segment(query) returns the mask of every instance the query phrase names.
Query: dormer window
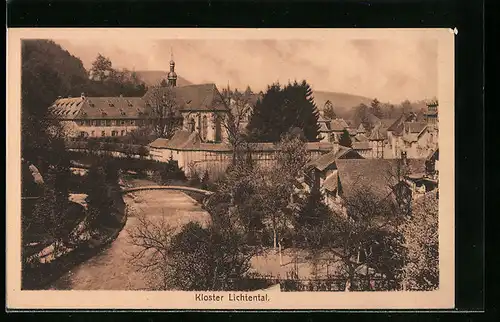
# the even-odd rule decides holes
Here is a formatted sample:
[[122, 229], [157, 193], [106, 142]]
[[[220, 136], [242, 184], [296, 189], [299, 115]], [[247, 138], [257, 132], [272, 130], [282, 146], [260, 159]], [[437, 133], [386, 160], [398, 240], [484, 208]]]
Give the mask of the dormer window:
[[107, 114], [107, 113], [103, 111], [102, 114], [103, 117], [108, 115]]
[[114, 107], [114, 103], [112, 101], [108, 101], [108, 105], [111, 107]]

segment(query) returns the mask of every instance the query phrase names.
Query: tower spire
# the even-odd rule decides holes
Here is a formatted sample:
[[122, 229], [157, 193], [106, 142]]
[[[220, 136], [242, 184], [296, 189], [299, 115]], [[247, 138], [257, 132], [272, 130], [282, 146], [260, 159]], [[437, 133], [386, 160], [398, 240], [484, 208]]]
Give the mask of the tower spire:
[[175, 63], [173, 57], [173, 51], [171, 46], [171, 56], [170, 67], [170, 71], [168, 74], [168, 84], [173, 87], [176, 86], [177, 74], [176, 76], [175, 69]]

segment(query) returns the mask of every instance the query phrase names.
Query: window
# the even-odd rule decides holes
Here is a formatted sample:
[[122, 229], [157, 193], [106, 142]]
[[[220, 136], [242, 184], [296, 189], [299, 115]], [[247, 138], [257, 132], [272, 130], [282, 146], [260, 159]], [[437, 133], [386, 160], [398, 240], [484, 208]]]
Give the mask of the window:
[[117, 136], [117, 131], [112, 131], [111, 134], [113, 137], [116, 136]]
[[101, 126], [106, 126], [106, 121], [105, 120], [101, 120], [100, 124], [101, 122]]
[[207, 138], [208, 124], [208, 120], [206, 115], [204, 115], [202, 121], [202, 136], [203, 140], [206, 140]]
[[84, 126], [85, 123], [82, 119], [80, 122], [79, 120], [79, 125], [82, 126]]
[[85, 126], [90, 126], [90, 120], [85, 120]]
[[95, 137], [95, 131], [91, 131], [91, 136], [94, 137]]
[[93, 126], [96, 126], [97, 125], [97, 121], [96, 120], [92, 120], [91, 122]]
[[135, 120], [130, 120], [130, 125], [135, 125]]
[[111, 120], [106, 120], [106, 126], [111, 126]]
[[83, 138], [87, 136], [87, 133], [85, 131], [81, 131], [83, 132], [80, 132], [80, 137]]
[[101, 131], [101, 135], [102, 137], [106, 136], [106, 135], [105, 131]]
[[125, 121], [123, 119], [121, 122], [120, 120], [120, 125], [123, 125], [121, 126], [125, 125]]
[[121, 132], [121, 136], [125, 136], [125, 130], [122, 130]]
[[115, 126], [116, 124], [116, 120], [112, 120], [111, 123], [112, 126]]
[[193, 118], [191, 118], [189, 122], [189, 130], [190, 132], [194, 132], [195, 130], [195, 122]]

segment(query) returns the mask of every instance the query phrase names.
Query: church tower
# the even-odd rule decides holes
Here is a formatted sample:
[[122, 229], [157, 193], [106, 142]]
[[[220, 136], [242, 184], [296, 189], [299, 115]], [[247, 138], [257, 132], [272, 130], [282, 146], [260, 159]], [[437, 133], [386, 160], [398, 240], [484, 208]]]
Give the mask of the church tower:
[[167, 78], [168, 80], [168, 85], [174, 87], [176, 86], [177, 76], [177, 75], [175, 72], [175, 63], [173, 57], [173, 53], [171, 52], [170, 71], [168, 74]]

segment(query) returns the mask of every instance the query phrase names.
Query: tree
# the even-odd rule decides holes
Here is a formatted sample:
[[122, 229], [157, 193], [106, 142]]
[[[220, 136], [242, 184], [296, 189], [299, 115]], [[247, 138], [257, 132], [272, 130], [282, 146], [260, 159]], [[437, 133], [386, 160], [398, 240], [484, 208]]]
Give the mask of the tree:
[[301, 128], [308, 141], [317, 141], [319, 135], [318, 112], [312, 94], [312, 90], [305, 80], [300, 83], [295, 82], [288, 84], [282, 88], [280, 84], [276, 83], [269, 86], [262, 99], [258, 100], [251, 117], [248, 127], [250, 133], [253, 141], [260, 142], [279, 142], [281, 136], [295, 127]]
[[229, 108], [228, 113], [223, 117], [215, 113], [213, 123], [220, 123], [227, 134], [228, 143], [232, 146], [232, 165], [236, 164], [238, 158], [244, 158], [248, 150], [247, 137], [242, 125], [247, 119], [252, 110], [252, 96], [253, 94], [249, 88], [243, 93], [238, 92], [238, 90], [232, 91], [228, 86], [221, 94], [222, 98], [226, 103]]
[[392, 104], [390, 104], [388, 110], [389, 108], [388, 115], [389, 113], [389, 118], [393, 118], [394, 116], [395, 110], [395, 106]]
[[112, 223], [111, 219], [114, 212], [112, 208], [112, 201], [109, 196], [108, 187], [105, 180], [106, 174], [103, 168], [95, 165], [93, 165], [89, 170], [87, 177], [88, 182], [87, 189], [87, 195], [88, 214], [86, 222], [89, 232], [93, 235], [97, 235], [102, 227], [111, 223]]
[[352, 147], [352, 141], [350, 137], [350, 135], [347, 129], [344, 129], [343, 133], [342, 134], [339, 139], [339, 144], [342, 146], [348, 147]]
[[92, 80], [97, 81], [103, 81], [107, 79], [111, 74], [113, 70], [111, 61], [109, 58], [105, 57], [99, 53], [98, 55], [92, 64], [92, 66], [90, 72], [90, 76]]
[[204, 227], [195, 221], [183, 226], [179, 233], [175, 234], [175, 229], [170, 226], [164, 216], [154, 222], [140, 215], [138, 225], [129, 231], [130, 241], [133, 245], [138, 246], [139, 251], [132, 254], [131, 260], [139, 269], [152, 272], [156, 289], [176, 289], [188, 291], [227, 290], [234, 289], [233, 280], [243, 278], [250, 268], [250, 260], [255, 254], [254, 248], [247, 246], [241, 234], [231, 227], [216, 227], [211, 225]]
[[164, 87], [156, 86], [151, 88], [145, 98], [146, 104], [149, 110], [149, 114], [152, 120], [153, 131], [157, 137], [168, 138], [172, 137], [176, 131], [176, 130], [180, 128], [182, 124], [182, 118], [179, 114], [177, 101], [175, 92], [172, 87]]
[[401, 108], [402, 106], [403, 113], [408, 113], [412, 111], [413, 107], [412, 103], [407, 99], [401, 103]]
[[368, 281], [371, 274], [379, 274], [391, 281], [397, 281], [389, 287], [396, 288], [402, 267], [402, 255], [401, 239], [395, 230], [399, 223], [400, 218], [393, 210], [390, 200], [385, 200], [378, 197], [371, 191], [370, 187], [363, 187], [359, 186], [351, 192], [343, 196], [343, 208], [332, 212], [332, 215], [326, 218], [322, 225], [315, 226], [305, 237], [312, 254], [324, 253], [331, 264], [335, 263], [340, 264], [340, 273], [346, 277], [346, 289], [351, 290], [355, 289], [366, 290], [370, 288], [369, 284], [360, 285], [361, 280]]
[[332, 120], [337, 118], [337, 116], [334, 110], [333, 104], [328, 100], [325, 104], [325, 106], [323, 112], [323, 116], [327, 118]]
[[436, 289], [439, 285], [439, 250], [438, 213], [438, 203], [437, 194], [429, 193], [417, 201], [411, 216], [407, 218], [401, 226], [401, 231], [404, 238], [404, 245], [406, 252], [404, 271], [404, 285], [407, 290], [427, 291]]
[[294, 188], [298, 178], [303, 174], [304, 167], [308, 160], [308, 155], [303, 141], [298, 138], [286, 133], [282, 138], [278, 145], [275, 157], [276, 165], [274, 168], [262, 168], [256, 175], [259, 185], [258, 187], [260, 203], [265, 215], [265, 224], [271, 229], [273, 237], [273, 247], [278, 250], [281, 259], [281, 252], [285, 235], [291, 230], [296, 212], [296, 206], [293, 197], [295, 190]]
[[376, 97], [371, 103], [371, 107], [373, 115], [374, 115], [379, 118], [382, 118], [383, 116], [383, 115], [380, 103], [377, 99]]

